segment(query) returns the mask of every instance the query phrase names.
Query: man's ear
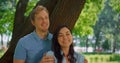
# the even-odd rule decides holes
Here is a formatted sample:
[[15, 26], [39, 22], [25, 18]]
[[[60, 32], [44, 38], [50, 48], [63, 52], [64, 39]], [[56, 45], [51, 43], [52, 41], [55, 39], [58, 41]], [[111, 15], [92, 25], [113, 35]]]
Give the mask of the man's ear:
[[31, 22], [34, 27], [34, 21], [31, 21]]

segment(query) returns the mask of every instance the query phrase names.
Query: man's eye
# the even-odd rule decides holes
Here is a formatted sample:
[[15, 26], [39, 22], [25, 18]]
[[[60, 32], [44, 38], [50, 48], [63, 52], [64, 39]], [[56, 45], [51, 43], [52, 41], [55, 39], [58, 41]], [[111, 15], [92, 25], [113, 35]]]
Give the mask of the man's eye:
[[38, 20], [41, 20], [43, 18], [38, 18]]
[[48, 19], [48, 17], [45, 17], [45, 19]]

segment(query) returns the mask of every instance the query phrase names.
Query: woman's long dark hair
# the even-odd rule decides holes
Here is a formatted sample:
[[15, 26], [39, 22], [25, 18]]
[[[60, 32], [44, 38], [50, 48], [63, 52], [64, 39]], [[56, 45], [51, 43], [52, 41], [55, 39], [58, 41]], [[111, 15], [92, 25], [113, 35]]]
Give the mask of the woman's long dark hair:
[[[55, 31], [53, 35], [52, 42], [52, 49], [54, 53], [56, 58], [57, 58], [58, 62], [58, 63], [62, 63], [63, 57], [63, 55], [61, 53], [61, 48], [58, 42], [58, 38], [57, 40], [59, 32], [62, 28], [64, 28], [65, 27], [69, 29], [70, 30], [68, 27], [69, 26], [63, 25], [59, 26], [58, 26]], [[76, 57], [75, 59], [74, 55], [73, 42], [70, 46], [68, 57], [68, 59], [70, 62], [71, 63], [75, 63], [76, 61]]]

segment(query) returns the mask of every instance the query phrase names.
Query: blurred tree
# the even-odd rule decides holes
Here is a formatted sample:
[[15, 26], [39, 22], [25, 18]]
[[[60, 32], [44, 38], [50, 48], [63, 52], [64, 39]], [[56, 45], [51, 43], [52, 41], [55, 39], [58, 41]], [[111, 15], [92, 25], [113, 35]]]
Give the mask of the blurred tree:
[[105, 51], [109, 50], [110, 49], [110, 45], [108, 40], [106, 39], [104, 43], [103, 41], [102, 47], [104, 50]]
[[[111, 2], [108, 0], [105, 2], [105, 6], [104, 9], [103, 9], [98, 17], [99, 17], [99, 19], [94, 27], [94, 33], [96, 38], [95, 47], [96, 50], [96, 47], [100, 48], [103, 41], [104, 43], [104, 40], [109, 39], [107, 40], [111, 40], [111, 41], [108, 41], [112, 43], [112, 40], [113, 39], [114, 40], [113, 43], [113, 51], [116, 52], [114, 50], [116, 49], [117, 35], [119, 34], [119, 30], [120, 28], [119, 27], [120, 23], [119, 25], [120, 21], [118, 19], [118, 13], [114, 11], [112, 7], [111, 7], [109, 3]], [[111, 37], [108, 37], [109, 36]]]
[[[47, 8], [49, 11], [51, 21], [50, 19], [51, 26], [50, 27], [50, 32], [53, 32], [55, 28], [59, 25], [64, 24], [68, 25], [70, 28], [71, 29], [72, 29], [75, 23], [78, 18], [81, 11], [84, 5], [85, 1], [86, 0], [42, 0], [38, 1], [36, 5], [40, 5], [39, 4], [44, 6], [47, 7]], [[13, 63], [13, 58], [14, 50], [16, 46], [17, 42], [19, 39], [20, 38], [29, 33], [33, 31], [34, 27], [31, 24], [29, 19], [29, 15], [28, 17], [26, 13], [25, 15], [27, 8], [27, 7], [29, 0], [19, 0], [17, 4], [16, 9], [14, 21], [13, 33], [11, 43], [10, 41], [10, 46], [6, 53], [4, 55], [0, 60], [0, 63]]]
[[16, 1], [8, 0], [1, 0], [0, 3], [0, 34], [2, 39], [1, 40], [3, 46], [3, 35], [9, 36], [8, 37], [7, 42], [9, 42], [9, 37], [10, 37], [12, 33], [13, 23], [13, 19], [15, 18], [13, 18], [15, 10], [14, 7], [14, 2]]
[[119, 13], [120, 13], [120, 0], [110, 0], [110, 4], [109, 2], [110, 6], [112, 6], [115, 11]]
[[77, 19], [77, 23], [76, 23], [74, 28], [73, 31], [74, 35], [84, 36], [87, 35], [93, 34], [93, 30], [92, 25], [93, 27], [98, 19], [97, 15], [98, 15], [103, 8], [104, 6], [104, 2], [106, 1], [102, 0], [103, 1], [99, 0], [86, 0], [86, 2], [83, 10], [80, 15], [78, 21]]
[[88, 43], [89, 39], [88, 41], [88, 36], [91, 35], [92, 36], [94, 32], [93, 29], [93, 27], [98, 19], [97, 15], [100, 13], [104, 6], [104, 4], [105, 0], [86, 0], [85, 6], [84, 6], [83, 10], [79, 16], [79, 17], [76, 24], [75, 25], [74, 29], [72, 31], [74, 36], [75, 34], [75, 36], [79, 35], [82, 41], [83, 39], [84, 43], [85, 43], [87, 44], [83, 47], [87, 46], [85, 47], [89, 47]]

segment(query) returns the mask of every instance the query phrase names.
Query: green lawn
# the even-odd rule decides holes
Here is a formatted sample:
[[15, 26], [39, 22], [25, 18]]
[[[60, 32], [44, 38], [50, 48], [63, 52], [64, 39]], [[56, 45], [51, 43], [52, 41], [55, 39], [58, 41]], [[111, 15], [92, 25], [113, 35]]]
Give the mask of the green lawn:
[[[120, 63], [120, 54], [84, 54], [86, 58], [88, 61], [88, 63]], [[0, 52], [0, 59], [1, 57], [4, 53], [1, 49]]]
[[87, 57], [88, 63], [120, 63], [120, 54], [85, 54], [86, 59]]
[[3, 50], [0, 50], [0, 59], [4, 53]]

